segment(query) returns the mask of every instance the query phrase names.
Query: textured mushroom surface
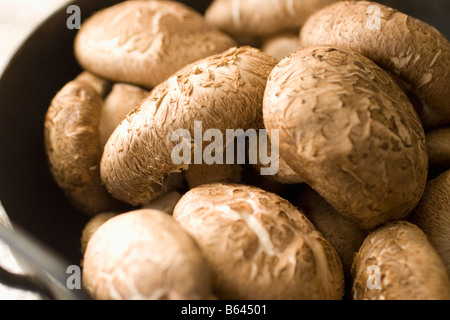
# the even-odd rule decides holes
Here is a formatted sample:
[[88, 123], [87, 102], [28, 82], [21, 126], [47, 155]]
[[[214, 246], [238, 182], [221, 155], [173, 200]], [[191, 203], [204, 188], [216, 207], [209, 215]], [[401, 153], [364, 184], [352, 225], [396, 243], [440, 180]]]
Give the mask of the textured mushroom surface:
[[108, 300], [176, 300], [209, 299], [211, 294], [210, 274], [199, 248], [193, 239], [174, 221], [172, 217], [163, 212], [155, 210], [143, 209], [119, 215], [106, 221], [94, 234], [88, 244], [84, 258], [83, 275], [84, 286], [94, 299]]
[[133, 85], [122, 83], [114, 83], [110, 92], [104, 100], [99, 126], [101, 147], [105, 145], [108, 139], [114, 130], [131, 110], [138, 106], [141, 101], [145, 98], [149, 91]]
[[[181, 143], [181, 138], [173, 140], [173, 135], [178, 129], [187, 131], [192, 139], [195, 135], [195, 123], [201, 121], [203, 132], [209, 129], [218, 129], [225, 138], [227, 129], [241, 129], [245, 131], [250, 128], [260, 128], [262, 124], [262, 101], [268, 75], [275, 65], [274, 59], [256, 49], [247, 47], [229, 49], [224, 53], [206, 58], [188, 66], [154, 89], [138, 108], [132, 111], [114, 132], [106, 144], [101, 164], [102, 179], [110, 192], [119, 199], [134, 205], [145, 205], [164, 191], [162, 184], [168, 174], [188, 169], [189, 165], [182, 162], [178, 164], [172, 159], [173, 151]], [[195, 148], [191, 148], [192, 154]]]
[[99, 166], [102, 153], [98, 129], [102, 110], [102, 93], [96, 90], [103, 90], [107, 87], [104, 81], [94, 76], [83, 73], [80, 77], [66, 84], [54, 97], [47, 112], [45, 120], [45, 146], [50, 169], [56, 182], [64, 191], [72, 203], [80, 210], [90, 215], [113, 210], [117, 205], [116, 201], [109, 195], [100, 178]]
[[208, 22], [219, 29], [231, 34], [236, 35], [265, 36], [274, 34], [289, 30], [298, 30], [308, 17], [316, 11], [329, 4], [339, 0], [274, 0], [261, 2], [261, 0], [215, 0], [206, 11], [205, 15]]
[[420, 227], [425, 233], [429, 240], [443, 260], [450, 277], [450, 170], [442, 174], [438, 177], [429, 182], [426, 189], [423, 197], [417, 208], [415, 210], [411, 217], [411, 221]]
[[[370, 234], [366, 239], [355, 258], [352, 268], [352, 272], [354, 279], [352, 296], [356, 300], [450, 300], [450, 282], [444, 264], [432, 246], [428, 241], [426, 235], [416, 226], [406, 221], [398, 221], [389, 223]], [[379, 271], [378, 277], [376, 273], [377, 267]], [[379, 285], [378, 290], [376, 286], [377, 280]]]
[[404, 93], [383, 70], [370, 60], [352, 51], [323, 46], [298, 51], [280, 62], [270, 75], [265, 93], [263, 109], [265, 127], [269, 133], [274, 129], [279, 129], [279, 145], [280, 155], [297, 174], [331, 204], [339, 212], [364, 229], [369, 229], [393, 219], [400, 220], [410, 213], [418, 203], [424, 191], [427, 178], [428, 162], [424, 130], [414, 109]]
[[[408, 16], [398, 11], [375, 2], [359, 1], [344, 1], [329, 6], [312, 15], [305, 24], [300, 33], [301, 45], [306, 47], [322, 44], [351, 49], [364, 55], [382, 67], [398, 75], [408, 82], [419, 97], [427, 106], [424, 111], [423, 119], [427, 127], [450, 124], [450, 42], [433, 27], [417, 19]], [[376, 6], [380, 11], [379, 29], [376, 23], [376, 15], [378, 10], [370, 11], [370, 6]]]
[[433, 131], [426, 133], [426, 139], [429, 157], [430, 167], [435, 168], [439, 168], [450, 169], [450, 128], [443, 128]]
[[236, 45], [230, 37], [211, 27], [206, 23], [202, 15], [181, 3], [170, 1], [125, 1], [97, 12], [82, 25], [75, 39], [75, 53], [78, 61], [86, 69], [94, 73], [116, 82], [128, 82], [148, 88], [152, 88], [165, 80], [174, 73], [188, 64], [211, 55], [220, 53]]
[[341, 263], [334, 249], [315, 228], [305, 216], [287, 201], [276, 195], [254, 187], [228, 184], [212, 184], [198, 187], [187, 192], [178, 203], [174, 211], [174, 218], [192, 235], [199, 245], [213, 275], [214, 294], [221, 299], [342, 299], [344, 283]]
[[313, 190], [309, 187], [303, 189], [300, 193], [298, 203], [298, 207], [330, 243], [335, 249], [341, 259], [346, 276], [350, 274], [350, 269], [355, 255], [366, 237], [368, 232], [359, 228], [358, 226], [340, 214], [329, 204]]

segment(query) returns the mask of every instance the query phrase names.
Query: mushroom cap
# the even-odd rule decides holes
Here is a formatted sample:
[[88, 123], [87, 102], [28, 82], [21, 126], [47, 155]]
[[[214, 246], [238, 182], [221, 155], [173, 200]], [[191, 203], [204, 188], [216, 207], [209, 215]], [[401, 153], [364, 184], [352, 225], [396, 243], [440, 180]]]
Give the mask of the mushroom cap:
[[151, 202], [151, 203], [142, 207], [141, 209], [150, 209], [162, 211], [170, 215], [172, 215], [175, 207], [177, 203], [181, 198], [182, 194], [177, 191], [173, 191], [167, 193]]
[[[450, 282], [444, 264], [428, 240], [425, 234], [416, 226], [406, 221], [397, 221], [389, 223], [373, 232], [366, 238], [355, 258], [352, 268], [352, 274], [354, 279], [352, 296], [356, 300], [450, 300]], [[379, 267], [381, 284], [381, 289], [369, 289], [367, 283], [374, 283], [369, 277], [374, 274], [368, 268], [372, 266]]]
[[219, 29], [233, 35], [266, 36], [292, 30], [298, 30], [309, 16], [323, 7], [339, 0], [280, 0], [264, 1], [263, 5], [261, 0], [215, 0], [206, 11], [205, 17], [208, 22]]
[[340, 214], [317, 193], [312, 188], [306, 187], [300, 193], [298, 207], [330, 243], [334, 247], [342, 262], [345, 274], [350, 276], [350, 269], [356, 254], [367, 235], [367, 231], [361, 229], [355, 224]]
[[450, 128], [442, 128], [426, 133], [426, 140], [428, 151], [430, 167], [433, 168], [441, 168], [450, 169]]
[[[299, 184], [304, 182], [302, 178], [294, 171], [289, 166], [278, 154], [278, 157], [274, 157], [271, 161], [278, 160], [278, 171], [273, 175], [263, 175], [264, 179], [278, 183], [291, 185], [292, 184]], [[263, 148], [268, 157], [271, 157], [272, 153], [272, 146], [269, 139], [265, 140], [265, 141], [260, 139], [258, 142], [258, 147], [259, 148]], [[268, 168], [274, 165], [274, 163], [270, 163], [264, 164], [259, 160], [261, 160], [258, 156], [257, 163], [252, 165], [256, 172], [261, 173], [262, 168]], [[260, 152], [258, 149], [258, 153]]]
[[264, 123], [269, 133], [274, 129], [279, 129], [279, 144], [280, 155], [295, 172], [339, 212], [364, 229], [369, 229], [388, 221], [402, 219], [414, 209], [424, 192], [427, 178], [428, 162], [424, 130], [414, 109], [406, 96], [387, 74], [374, 63], [356, 52], [332, 47], [320, 46], [298, 51], [280, 62], [270, 75], [265, 94], [263, 107]]
[[170, 1], [125, 1], [118, 4], [99, 11], [83, 23], [75, 39], [75, 54], [82, 67], [94, 73], [116, 82], [127, 82], [139, 85], [147, 88], [151, 88], [162, 82], [178, 70], [190, 63], [211, 55], [220, 53], [231, 47], [235, 46], [235, 42], [228, 36], [209, 26], [201, 14], [181, 3]]
[[334, 249], [322, 236], [305, 216], [287, 201], [276, 195], [251, 186], [224, 184], [211, 184], [201, 186], [191, 190], [183, 196], [175, 208], [174, 217], [197, 241], [213, 275], [214, 292], [218, 298], [238, 300], [246, 299], [342, 299], [344, 283], [341, 263]]
[[203, 132], [209, 129], [218, 129], [225, 138], [227, 129], [241, 129], [245, 131], [250, 128], [260, 128], [262, 124], [261, 105], [267, 78], [275, 63], [274, 59], [256, 49], [248, 47], [230, 49], [222, 54], [209, 57], [188, 66], [154, 89], [141, 104], [138, 108], [132, 111], [114, 132], [106, 144], [101, 164], [102, 179], [110, 192], [117, 198], [134, 205], [144, 205], [164, 191], [161, 186], [168, 174], [188, 169], [188, 164], [175, 164], [172, 158], [172, 151], [180, 144], [180, 140], [172, 141], [173, 134], [179, 129], [189, 131], [191, 139], [195, 136], [194, 129], [195, 121], [201, 121]]
[[[265, 175], [264, 178], [268, 180], [278, 182], [278, 183], [291, 185], [292, 184], [299, 184], [304, 182], [302, 178], [294, 171], [289, 166], [282, 158], [278, 158], [278, 172], [274, 175]], [[271, 166], [269, 165], [264, 165], [259, 163], [254, 165], [253, 164], [254, 169], [260, 174], [262, 168]]]
[[114, 83], [110, 92], [104, 100], [99, 126], [100, 134], [100, 142], [101, 146], [105, 145], [108, 139], [115, 129], [130, 111], [139, 105], [140, 102], [148, 95], [148, 91], [137, 86], [124, 83]]
[[109, 194], [101, 181], [99, 167], [102, 152], [98, 131], [102, 106], [101, 92], [106, 86], [104, 81], [94, 76], [83, 73], [80, 77], [66, 84], [56, 95], [53, 99], [45, 117], [45, 126], [44, 131], [46, 151], [50, 170], [56, 182], [63, 190], [71, 202], [81, 211], [89, 215], [115, 210], [118, 204]]
[[87, 83], [92, 87], [94, 88], [96, 92], [100, 95], [102, 99], [110, 92], [112, 87], [112, 83], [87, 71], [82, 71], [75, 79], [75, 80], [80, 81]]
[[299, 184], [304, 182], [302, 178], [294, 171], [292, 169], [282, 158], [279, 158], [279, 169], [277, 173], [273, 176], [268, 176], [269, 180], [271, 178], [275, 180], [276, 181], [286, 184]]
[[282, 34], [270, 38], [265, 41], [262, 47], [262, 51], [273, 56], [278, 62], [280, 61], [292, 53], [298, 51], [300, 48], [299, 38], [298, 35], [286, 34]]
[[81, 242], [81, 252], [83, 256], [86, 250], [87, 245], [93, 234], [96, 232], [98, 228], [108, 220], [113, 217], [117, 215], [117, 213], [109, 212], [105, 213], [102, 213], [98, 214], [91, 218], [85, 226], [82, 231]]
[[[309, 18], [300, 32], [301, 45], [305, 47], [321, 44], [331, 45], [356, 51], [367, 57], [382, 67], [398, 75], [410, 84], [417, 95], [427, 106], [426, 113], [423, 118], [426, 127], [445, 125], [450, 123], [450, 59], [450, 43], [438, 30], [424, 22], [406, 15], [396, 10], [375, 2], [361, 1], [341, 1], [322, 9]], [[380, 9], [381, 16], [379, 29], [368, 27], [370, 15], [367, 9], [373, 5]]]
[[442, 259], [450, 277], [450, 170], [449, 170], [429, 182], [425, 191], [423, 198], [411, 216], [410, 220], [423, 230], [427, 236], [430, 242], [434, 247]]
[[104, 300], [108, 299], [121, 300], [187, 300], [206, 299], [211, 296], [210, 274], [199, 248], [193, 239], [174, 221], [172, 217], [161, 211], [147, 209], [143, 209], [119, 215], [106, 221], [94, 234], [88, 244], [84, 258], [83, 275], [83, 281], [86, 289], [95, 299]]

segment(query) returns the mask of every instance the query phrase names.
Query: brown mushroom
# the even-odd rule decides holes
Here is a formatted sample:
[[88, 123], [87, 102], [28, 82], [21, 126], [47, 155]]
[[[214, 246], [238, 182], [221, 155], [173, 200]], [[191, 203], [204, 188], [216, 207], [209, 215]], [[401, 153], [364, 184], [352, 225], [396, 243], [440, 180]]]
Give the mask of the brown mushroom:
[[297, 174], [323, 197], [339, 212], [364, 229], [370, 229], [388, 221], [403, 219], [415, 208], [424, 191], [427, 178], [428, 161], [424, 130], [414, 109], [404, 93], [387, 74], [374, 63], [356, 52], [327, 46], [319, 46], [298, 51], [280, 62], [270, 75], [265, 93], [263, 108], [264, 122], [269, 133], [275, 129], [279, 129], [279, 145], [280, 155]]
[[[81, 253], [84, 255], [87, 245], [89, 241], [98, 228], [111, 218], [116, 216], [122, 213], [112, 212], [98, 214], [91, 218], [85, 226], [82, 231], [81, 242]], [[174, 209], [177, 203], [180, 199], [182, 195], [176, 191], [172, 191], [156, 199], [152, 203], [142, 207], [141, 209], [149, 209], [161, 211], [166, 213], [172, 215]]]
[[108, 87], [105, 81], [87, 73], [82, 73], [79, 77], [65, 85], [54, 97], [47, 112], [45, 120], [45, 146], [50, 169], [53, 176], [58, 185], [62, 188], [69, 199], [79, 210], [90, 215], [115, 210], [119, 204], [109, 195], [100, 178], [99, 166], [102, 153], [98, 129], [100, 120], [102, 105], [102, 97], [105, 93], [96, 90], [104, 90]]
[[100, 95], [103, 100], [107, 94], [110, 93], [112, 85], [111, 82], [108, 81], [89, 72], [85, 71], [83, 71], [77, 76], [75, 80], [84, 82], [88, 84]]
[[[361, 1], [342, 1], [322, 9], [309, 18], [300, 32], [301, 45], [306, 47], [321, 44], [335, 46], [354, 50], [369, 58], [382, 67], [399, 75], [409, 83], [426, 105], [422, 119], [426, 127], [434, 127], [450, 123], [450, 85], [450, 43], [438, 30], [424, 22], [406, 15], [396, 10], [375, 2]], [[370, 14], [370, 7], [378, 9]], [[377, 24], [377, 11], [380, 16]]]
[[247, 299], [341, 299], [343, 295], [344, 283], [341, 263], [334, 249], [322, 236], [305, 216], [287, 201], [276, 195], [254, 187], [228, 184], [209, 184], [193, 189], [184, 195], [175, 208], [174, 217], [193, 237], [199, 245], [213, 275], [214, 292], [219, 299]]
[[[113, 133], [106, 145], [101, 164], [102, 179], [110, 192], [117, 198], [133, 205], [145, 205], [164, 191], [163, 184], [167, 175], [188, 169], [193, 151], [189, 151], [187, 163], [183, 161], [174, 161], [173, 156], [180, 144], [191, 146], [191, 140], [195, 135], [195, 124], [201, 122], [203, 130], [217, 129], [225, 136], [226, 129], [240, 129], [259, 128], [262, 123], [261, 104], [268, 75], [276, 63], [274, 59], [254, 48], [233, 48], [221, 54], [209, 57], [192, 64], [183, 69], [153, 90], [137, 109], [133, 110]], [[181, 130], [183, 134], [188, 133], [189, 137], [182, 136], [174, 140], [174, 135]]]
[[301, 191], [298, 201], [298, 207], [329, 242], [335, 248], [337, 253], [341, 259], [343, 266], [345, 275], [350, 279], [350, 270], [355, 256], [364, 240], [368, 234], [367, 231], [361, 229], [355, 224], [340, 214], [317, 193], [306, 185]]
[[88, 243], [91, 238], [98, 228], [111, 218], [116, 216], [118, 214], [113, 212], [108, 212], [106, 213], [102, 213], [98, 214], [91, 218], [85, 226], [82, 231], [81, 242], [81, 252], [83, 256], [84, 256], [87, 246]]
[[282, 34], [280, 35], [274, 36], [270, 38], [265, 41], [262, 47], [262, 51], [273, 56], [278, 61], [280, 61], [286, 57], [290, 54], [299, 50], [300, 46], [298, 35], [288, 34]]
[[83, 275], [83, 282], [86, 289], [95, 299], [134, 300], [186, 300], [209, 299], [211, 295], [210, 273], [198, 246], [188, 233], [175, 222], [172, 217], [161, 211], [147, 209], [125, 213], [109, 219], [95, 232], [88, 244], [84, 258]]
[[421, 228], [425, 233], [433, 246], [441, 257], [447, 269], [448, 273], [450, 277], [450, 169], [428, 183], [425, 193], [420, 203], [411, 216], [411, 221]]
[[172, 215], [175, 207], [178, 202], [181, 198], [182, 194], [176, 191], [171, 191], [173, 192], [169, 192], [162, 196], [156, 199], [149, 204], [146, 205], [141, 208], [144, 209], [150, 209], [162, 211], [170, 215]]
[[[278, 154], [275, 158], [277, 162], [278, 171], [274, 174], [270, 175], [265, 175], [264, 178], [271, 181], [283, 184], [289, 184], [287, 185], [295, 184], [299, 184], [304, 182], [303, 180]], [[258, 146], [267, 149], [263, 151], [265, 151], [270, 158], [272, 154], [272, 146], [268, 138], [263, 145], [260, 139]], [[260, 173], [262, 168], [268, 168], [275, 165], [274, 163], [264, 164], [259, 161], [255, 164], [253, 164], [253, 168]]]
[[268, 176], [268, 178], [271, 178], [279, 182], [286, 184], [297, 184], [302, 183], [304, 182], [302, 178], [294, 171], [292, 169], [282, 158], [279, 158], [279, 169], [277, 173], [273, 176]]
[[112, 81], [133, 83], [148, 88], [152, 88], [165, 80], [174, 73], [188, 64], [211, 55], [220, 53], [236, 44], [231, 38], [209, 26], [205, 21], [201, 14], [183, 4], [172, 1], [125, 1], [118, 4], [99, 11], [83, 23], [75, 39], [75, 51], [77, 59], [83, 68]]
[[214, 0], [205, 13], [206, 20], [212, 25], [232, 35], [267, 36], [291, 30], [298, 30], [309, 16], [323, 7], [339, 0], [275, 0], [262, 2], [261, 0]]
[[139, 104], [147, 95], [149, 91], [133, 85], [122, 83], [115, 83], [107, 97], [105, 98], [101, 114], [99, 126], [100, 134], [100, 143], [103, 147], [115, 129], [130, 111], [139, 105]]
[[397, 221], [389, 223], [370, 234], [365, 240], [354, 260], [352, 271], [354, 279], [352, 297], [357, 300], [450, 300], [450, 282], [444, 264], [428, 240], [426, 236], [417, 226], [405, 221]]

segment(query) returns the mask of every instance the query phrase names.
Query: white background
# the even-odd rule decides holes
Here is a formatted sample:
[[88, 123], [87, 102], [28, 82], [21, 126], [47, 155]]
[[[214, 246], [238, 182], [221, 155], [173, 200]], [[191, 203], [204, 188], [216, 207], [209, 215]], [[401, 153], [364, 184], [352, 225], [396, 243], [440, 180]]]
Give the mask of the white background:
[[70, 0], [0, 0], [0, 74], [7, 62], [22, 43], [27, 37], [39, 24], [44, 18], [62, 6], [67, 4]]

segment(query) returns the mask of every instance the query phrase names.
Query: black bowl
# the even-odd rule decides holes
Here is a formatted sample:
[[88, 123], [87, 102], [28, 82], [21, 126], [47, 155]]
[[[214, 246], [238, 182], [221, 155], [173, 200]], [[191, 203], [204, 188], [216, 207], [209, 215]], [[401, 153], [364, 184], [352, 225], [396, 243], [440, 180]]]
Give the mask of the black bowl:
[[[79, 240], [83, 226], [88, 221], [88, 217], [77, 211], [68, 201], [53, 180], [48, 168], [44, 151], [43, 132], [44, 117], [51, 99], [62, 86], [76, 76], [81, 70], [73, 55], [73, 41], [77, 30], [69, 30], [66, 26], [67, 15], [66, 8], [62, 8], [42, 23], [17, 52], [5, 70], [0, 81], [0, 199], [12, 221], [40, 241], [58, 253], [73, 264], [79, 264], [81, 257]], [[416, 17], [424, 20], [438, 28], [444, 34], [449, 36], [449, 25], [450, 1], [446, 0], [425, 1], [421, 0], [386, 0], [381, 2], [390, 5]], [[79, 0], [73, 2], [80, 7], [84, 19], [101, 8], [120, 2], [112, 0]], [[200, 12], [204, 12], [210, 1], [206, 0], [183, 1]]]

